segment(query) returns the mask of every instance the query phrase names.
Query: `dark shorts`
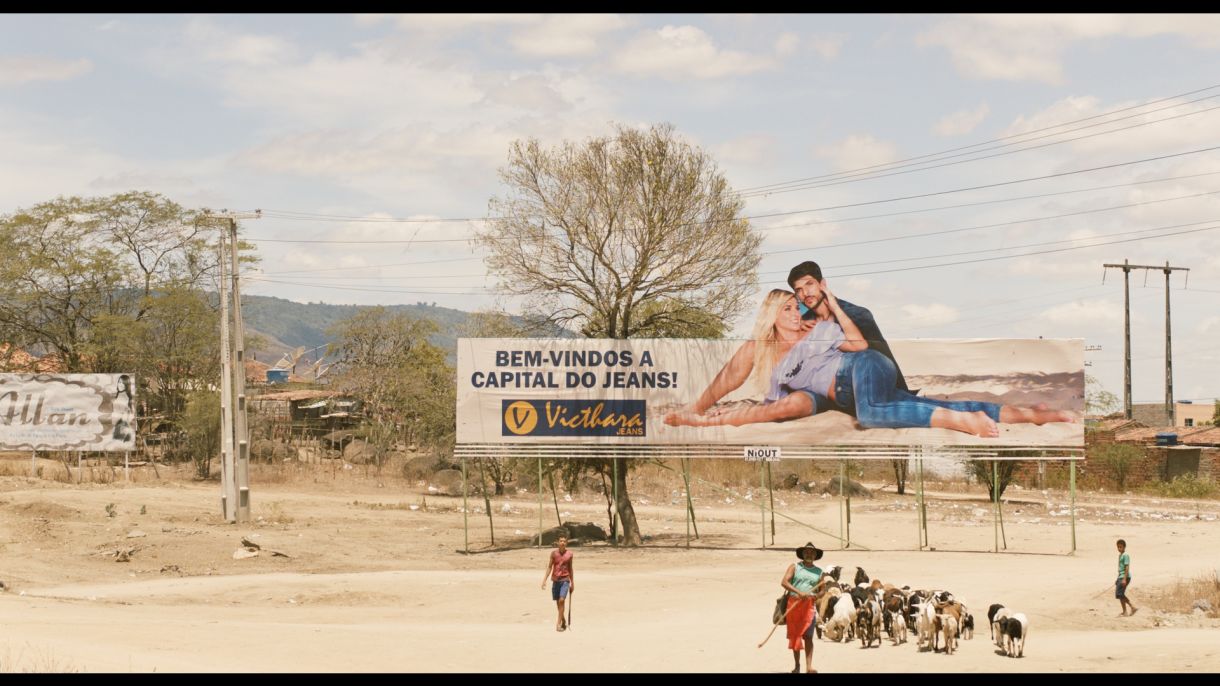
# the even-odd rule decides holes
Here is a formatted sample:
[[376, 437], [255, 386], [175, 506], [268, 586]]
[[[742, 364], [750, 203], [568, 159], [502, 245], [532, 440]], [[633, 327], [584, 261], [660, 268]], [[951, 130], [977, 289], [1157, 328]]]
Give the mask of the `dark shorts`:
[[1129, 580], [1124, 583], [1124, 579], [1120, 577], [1116, 580], [1115, 587], [1115, 599], [1124, 599], [1126, 589], [1129, 584]]
[[569, 579], [563, 579], [561, 580], [553, 580], [552, 587], [552, 594], [553, 600], [557, 601], [567, 597], [571, 583]]

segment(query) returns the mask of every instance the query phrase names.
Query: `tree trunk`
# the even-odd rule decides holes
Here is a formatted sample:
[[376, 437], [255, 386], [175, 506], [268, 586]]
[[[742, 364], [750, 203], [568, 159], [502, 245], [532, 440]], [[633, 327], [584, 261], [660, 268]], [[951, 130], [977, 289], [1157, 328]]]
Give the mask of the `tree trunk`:
[[897, 494], [904, 495], [908, 471], [908, 462], [906, 458], [894, 459], [891, 462], [895, 474], [896, 480]]
[[643, 544], [639, 528], [627, 490], [627, 466], [622, 458], [614, 458], [618, 465], [616, 484], [616, 502], [622, 527], [622, 535], [621, 544], [628, 546], [637, 546]]

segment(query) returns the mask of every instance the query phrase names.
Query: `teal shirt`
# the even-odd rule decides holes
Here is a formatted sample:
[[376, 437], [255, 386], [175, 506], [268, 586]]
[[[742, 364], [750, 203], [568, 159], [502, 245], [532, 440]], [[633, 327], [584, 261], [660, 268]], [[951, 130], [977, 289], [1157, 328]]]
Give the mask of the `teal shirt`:
[[810, 567], [806, 567], [803, 562], [798, 562], [795, 566], [795, 571], [790, 582], [791, 585], [803, 593], [810, 594], [821, 578], [823, 573], [822, 569], [816, 566]]
[[1118, 578], [1126, 578], [1130, 572], [1128, 572], [1130, 561], [1129, 554], [1123, 553], [1119, 555], [1118, 570]]

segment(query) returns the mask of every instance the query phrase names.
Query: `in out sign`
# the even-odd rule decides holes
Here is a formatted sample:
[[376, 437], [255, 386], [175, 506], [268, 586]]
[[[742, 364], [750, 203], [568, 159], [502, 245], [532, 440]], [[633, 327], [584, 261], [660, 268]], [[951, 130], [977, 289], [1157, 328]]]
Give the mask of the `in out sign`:
[[746, 461], [753, 462], [759, 461], [776, 462], [780, 461], [781, 457], [781, 451], [780, 447], [744, 447], [744, 457]]

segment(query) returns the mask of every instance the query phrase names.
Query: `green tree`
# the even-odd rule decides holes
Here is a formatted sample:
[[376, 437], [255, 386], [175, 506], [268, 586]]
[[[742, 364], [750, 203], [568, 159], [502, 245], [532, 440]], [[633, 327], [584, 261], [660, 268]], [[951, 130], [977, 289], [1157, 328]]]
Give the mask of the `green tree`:
[[[678, 138], [670, 124], [642, 130], [618, 125], [614, 134], [547, 149], [538, 140], [515, 141], [500, 175], [507, 188], [505, 194], [490, 199], [491, 218], [477, 237], [489, 253], [488, 264], [504, 292], [526, 297], [526, 311], [588, 336], [615, 339], [719, 334], [755, 293], [761, 237], [740, 214], [745, 202], [733, 192], [710, 155]], [[627, 489], [628, 460], [617, 462], [617, 509], [622, 519], [624, 544], [637, 545], [642, 541]], [[604, 475], [610, 460], [590, 460], [584, 464]]]
[[196, 476], [201, 479], [209, 479], [211, 460], [220, 453], [221, 413], [220, 393], [214, 391], [198, 390], [192, 392], [187, 399], [180, 423], [185, 434], [187, 449], [196, 469]]
[[1120, 403], [1116, 395], [1104, 389], [1096, 377], [1086, 374], [1085, 379], [1086, 390], [1085, 405], [1087, 413], [1106, 415], [1119, 409]]
[[455, 371], [446, 361], [446, 353], [427, 339], [437, 331], [434, 323], [402, 313], [390, 314], [383, 306], [362, 310], [333, 326], [328, 332], [336, 340], [327, 348], [334, 361], [332, 386], [361, 399], [367, 424], [365, 433], [379, 468], [388, 451], [398, 442], [414, 443], [442, 453], [451, 451], [455, 432]]
[[1144, 452], [1140, 447], [1128, 444], [1116, 443], [1109, 443], [1095, 446], [1091, 450], [1088, 459], [1094, 460], [1108, 468], [1113, 475], [1118, 489], [1125, 489], [1127, 479], [1133, 466], [1144, 456]]

